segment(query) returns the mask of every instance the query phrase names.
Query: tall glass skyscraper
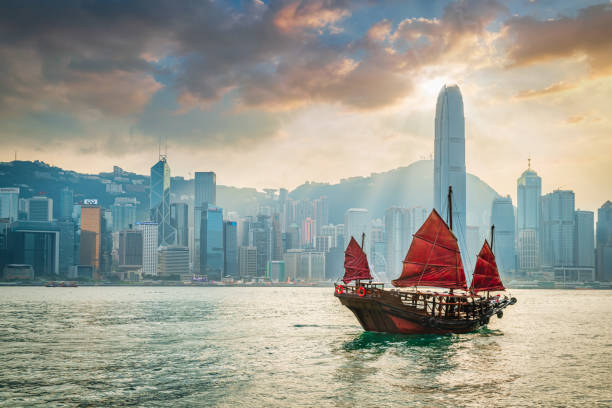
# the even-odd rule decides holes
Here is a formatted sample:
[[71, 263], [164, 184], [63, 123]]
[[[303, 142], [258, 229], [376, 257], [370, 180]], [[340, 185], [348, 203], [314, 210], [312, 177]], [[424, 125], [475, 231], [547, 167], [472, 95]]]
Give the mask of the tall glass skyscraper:
[[165, 156], [160, 156], [160, 160], [151, 168], [150, 203], [151, 221], [159, 224], [158, 235], [159, 240], [157, 244], [167, 246], [176, 244], [176, 229], [171, 225], [170, 212], [170, 169]]
[[196, 172], [194, 180], [195, 187], [194, 206], [199, 207], [203, 206], [204, 203], [207, 203], [212, 206], [216, 206], [216, 174], [213, 172]]
[[556, 190], [542, 197], [542, 230], [540, 243], [541, 247], [541, 260], [543, 265], [565, 267], [574, 266], [574, 258], [575, 214], [575, 199], [574, 192], [569, 190]]
[[528, 165], [528, 169], [524, 171], [517, 181], [517, 238], [518, 260], [518, 268], [524, 271], [532, 271], [540, 267], [540, 234], [541, 200], [541, 179], [533, 169], [531, 169], [529, 160]]
[[221, 280], [223, 276], [224, 268], [223, 215], [222, 209], [217, 207], [208, 207], [206, 214], [206, 218], [202, 217], [201, 224], [200, 253], [200, 273], [206, 273], [211, 280]]
[[[454, 192], [452, 198], [453, 231], [458, 240], [459, 247], [464, 261], [464, 265], [469, 265], [464, 260], [467, 253], [466, 240], [467, 233], [466, 228], [466, 178], [465, 155], [465, 122], [462, 96], [458, 85], [445, 85], [439, 93], [436, 106], [435, 127], [434, 172], [434, 207], [443, 218], [447, 219], [448, 203], [448, 190], [451, 185]], [[466, 270], [466, 277], [472, 272]]]
[[501, 273], [507, 273], [515, 270], [515, 224], [514, 209], [511, 196], [495, 198], [492, 204], [491, 219], [491, 224], [495, 226], [494, 235], [493, 250], [495, 254], [497, 263]]
[[596, 256], [597, 280], [602, 281], [612, 281], [612, 201], [606, 201], [598, 210], [598, 218], [596, 230]]

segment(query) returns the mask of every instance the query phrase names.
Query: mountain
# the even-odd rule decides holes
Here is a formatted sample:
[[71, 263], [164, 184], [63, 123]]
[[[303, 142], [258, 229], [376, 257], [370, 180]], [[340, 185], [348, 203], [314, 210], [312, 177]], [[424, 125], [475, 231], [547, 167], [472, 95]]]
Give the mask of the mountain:
[[[369, 210], [373, 218], [382, 218], [386, 209], [394, 205], [408, 208], [415, 206], [421, 206], [429, 209], [433, 207], [433, 160], [422, 160], [405, 167], [401, 167], [384, 173], [375, 173], [367, 177], [355, 177], [341, 180], [339, 184], [316, 183], [306, 183], [298, 187], [289, 194], [292, 199], [312, 199], [327, 195], [329, 203], [329, 221], [334, 224], [343, 223], [345, 211], [349, 208], [365, 208]], [[466, 186], [467, 192], [467, 225], [488, 226], [491, 212], [492, 200], [500, 195], [495, 190], [476, 176], [468, 173]]]

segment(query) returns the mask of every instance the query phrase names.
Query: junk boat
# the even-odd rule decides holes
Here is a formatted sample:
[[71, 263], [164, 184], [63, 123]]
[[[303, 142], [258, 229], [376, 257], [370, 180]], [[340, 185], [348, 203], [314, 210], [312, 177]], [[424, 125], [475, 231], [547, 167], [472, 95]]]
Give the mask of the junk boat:
[[[413, 235], [413, 240], [403, 263], [403, 269], [400, 277], [391, 282], [396, 289], [385, 289], [383, 283], [373, 283], [367, 256], [363, 250], [365, 233], [362, 237], [361, 245], [352, 237], [345, 252], [345, 273], [341, 283], [335, 283], [335, 296], [354, 313], [364, 330], [369, 331], [408, 334], [437, 334], [470, 332], [488, 324], [492, 315], [502, 319], [504, 309], [518, 301], [513, 297], [490, 293], [506, 291], [501, 281], [492, 248], [494, 227], [492, 227], [491, 246], [486, 239], [477, 258], [471, 286], [467, 286], [457, 239], [452, 231], [452, 211], [448, 211], [449, 225], [445, 222], [434, 208], [421, 228]], [[449, 209], [452, 208], [452, 188], [449, 187]], [[419, 289], [419, 287], [439, 288], [441, 291]]]

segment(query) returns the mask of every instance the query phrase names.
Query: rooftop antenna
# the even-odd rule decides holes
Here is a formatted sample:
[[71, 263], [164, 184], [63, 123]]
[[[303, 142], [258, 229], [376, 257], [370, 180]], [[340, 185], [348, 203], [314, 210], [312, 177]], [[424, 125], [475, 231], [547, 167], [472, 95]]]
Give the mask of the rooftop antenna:
[[531, 158], [529, 154], [528, 159], [528, 169], [530, 169]]

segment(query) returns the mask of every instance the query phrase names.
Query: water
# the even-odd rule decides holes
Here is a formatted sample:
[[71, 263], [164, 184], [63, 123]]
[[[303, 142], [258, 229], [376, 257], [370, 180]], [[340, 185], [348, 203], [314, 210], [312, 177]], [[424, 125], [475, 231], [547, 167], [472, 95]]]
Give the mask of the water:
[[5, 287], [0, 288], [0, 406], [17, 406], [263, 406], [345, 407], [360, 406], [612, 406], [612, 291], [513, 291], [519, 302], [507, 310], [502, 320], [493, 317], [488, 329], [464, 335], [426, 336], [404, 336], [363, 332], [353, 315], [334, 298], [332, 288], [81, 287], [77, 288]]

